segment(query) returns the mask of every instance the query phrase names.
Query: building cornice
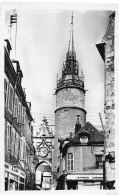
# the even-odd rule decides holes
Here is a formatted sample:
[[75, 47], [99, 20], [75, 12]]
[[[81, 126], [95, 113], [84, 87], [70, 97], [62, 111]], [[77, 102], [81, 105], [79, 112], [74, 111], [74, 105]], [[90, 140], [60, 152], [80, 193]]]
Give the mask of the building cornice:
[[55, 114], [58, 110], [67, 109], [76, 109], [81, 110], [86, 114], [87, 114], [86, 110], [82, 108], [74, 106], [63, 106], [61, 107], [56, 109], [55, 112]]

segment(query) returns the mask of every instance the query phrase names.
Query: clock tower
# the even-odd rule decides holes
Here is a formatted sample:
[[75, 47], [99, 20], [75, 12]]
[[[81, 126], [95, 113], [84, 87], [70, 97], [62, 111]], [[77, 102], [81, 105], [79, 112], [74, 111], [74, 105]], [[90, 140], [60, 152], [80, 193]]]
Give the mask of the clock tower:
[[[77, 115], [80, 115], [80, 122], [81, 126], [84, 126], [86, 122], [85, 100], [84, 77], [83, 72], [80, 67], [76, 57], [76, 53], [74, 48], [73, 27], [73, 15], [72, 13], [71, 27], [69, 44], [67, 53], [66, 54], [66, 58], [65, 63], [63, 63], [62, 73], [62, 77], [57, 82], [57, 86], [55, 94], [56, 94], [56, 100], [55, 121], [55, 130], [54, 151], [53, 165], [54, 173], [56, 172], [59, 165], [58, 161], [59, 155], [59, 146], [58, 139], [64, 139], [70, 136], [71, 135], [69, 134], [74, 132], [75, 123], [77, 118]], [[80, 72], [81, 74], [78, 73]]]
[[39, 125], [36, 125], [36, 126], [33, 138], [35, 150], [35, 159], [34, 159], [36, 175], [36, 179], [35, 184], [43, 189], [51, 189], [52, 183], [52, 158], [53, 144], [54, 134], [53, 136], [53, 131], [52, 127], [48, 125], [47, 119], [44, 116], [43, 122], [40, 126], [39, 128]]
[[43, 122], [40, 127], [38, 127], [33, 138], [34, 138], [34, 144], [36, 152], [37, 158], [38, 156], [39, 161], [46, 160], [50, 162], [51, 164], [52, 162], [52, 151], [53, 137], [54, 139], [53, 135], [53, 131], [50, 128], [48, 124], [47, 120], [44, 116]]

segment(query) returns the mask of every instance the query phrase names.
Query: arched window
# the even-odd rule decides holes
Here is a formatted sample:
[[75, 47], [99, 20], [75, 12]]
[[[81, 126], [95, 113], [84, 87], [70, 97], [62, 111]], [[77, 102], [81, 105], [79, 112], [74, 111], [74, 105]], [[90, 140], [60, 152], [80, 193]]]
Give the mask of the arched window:
[[68, 171], [73, 171], [74, 169], [74, 160], [73, 153], [68, 153], [68, 157], [67, 164]]

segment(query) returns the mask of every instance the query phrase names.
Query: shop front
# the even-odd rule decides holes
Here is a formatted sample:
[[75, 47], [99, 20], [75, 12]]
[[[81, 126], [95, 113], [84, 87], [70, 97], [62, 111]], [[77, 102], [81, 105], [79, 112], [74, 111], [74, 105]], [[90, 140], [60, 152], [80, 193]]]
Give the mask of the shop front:
[[67, 175], [65, 178], [65, 189], [70, 190], [86, 189], [103, 189], [103, 175], [101, 174], [93, 175], [95, 174], [79, 174], [77, 175]]
[[16, 165], [14, 166], [9, 163], [6, 162], [5, 165], [5, 175], [4, 173], [5, 177], [5, 191], [14, 190], [24, 190], [25, 188], [25, 176], [26, 178], [25, 172], [16, 166]]

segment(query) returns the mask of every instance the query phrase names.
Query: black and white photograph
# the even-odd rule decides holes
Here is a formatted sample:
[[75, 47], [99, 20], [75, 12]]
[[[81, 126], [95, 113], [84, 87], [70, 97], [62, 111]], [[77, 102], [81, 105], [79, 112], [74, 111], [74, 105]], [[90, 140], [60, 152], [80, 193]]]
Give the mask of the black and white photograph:
[[53, 3], [48, 7], [39, 3], [33, 3], [29, 6], [23, 3], [3, 3], [4, 14], [2, 16], [4, 31], [3, 37], [4, 45], [4, 124], [3, 128], [4, 140], [4, 191], [18, 191], [73, 190], [116, 190], [115, 182], [115, 31], [116, 9], [105, 7], [104, 8], [80, 6], [80, 4], [69, 6], [53, 6]]

